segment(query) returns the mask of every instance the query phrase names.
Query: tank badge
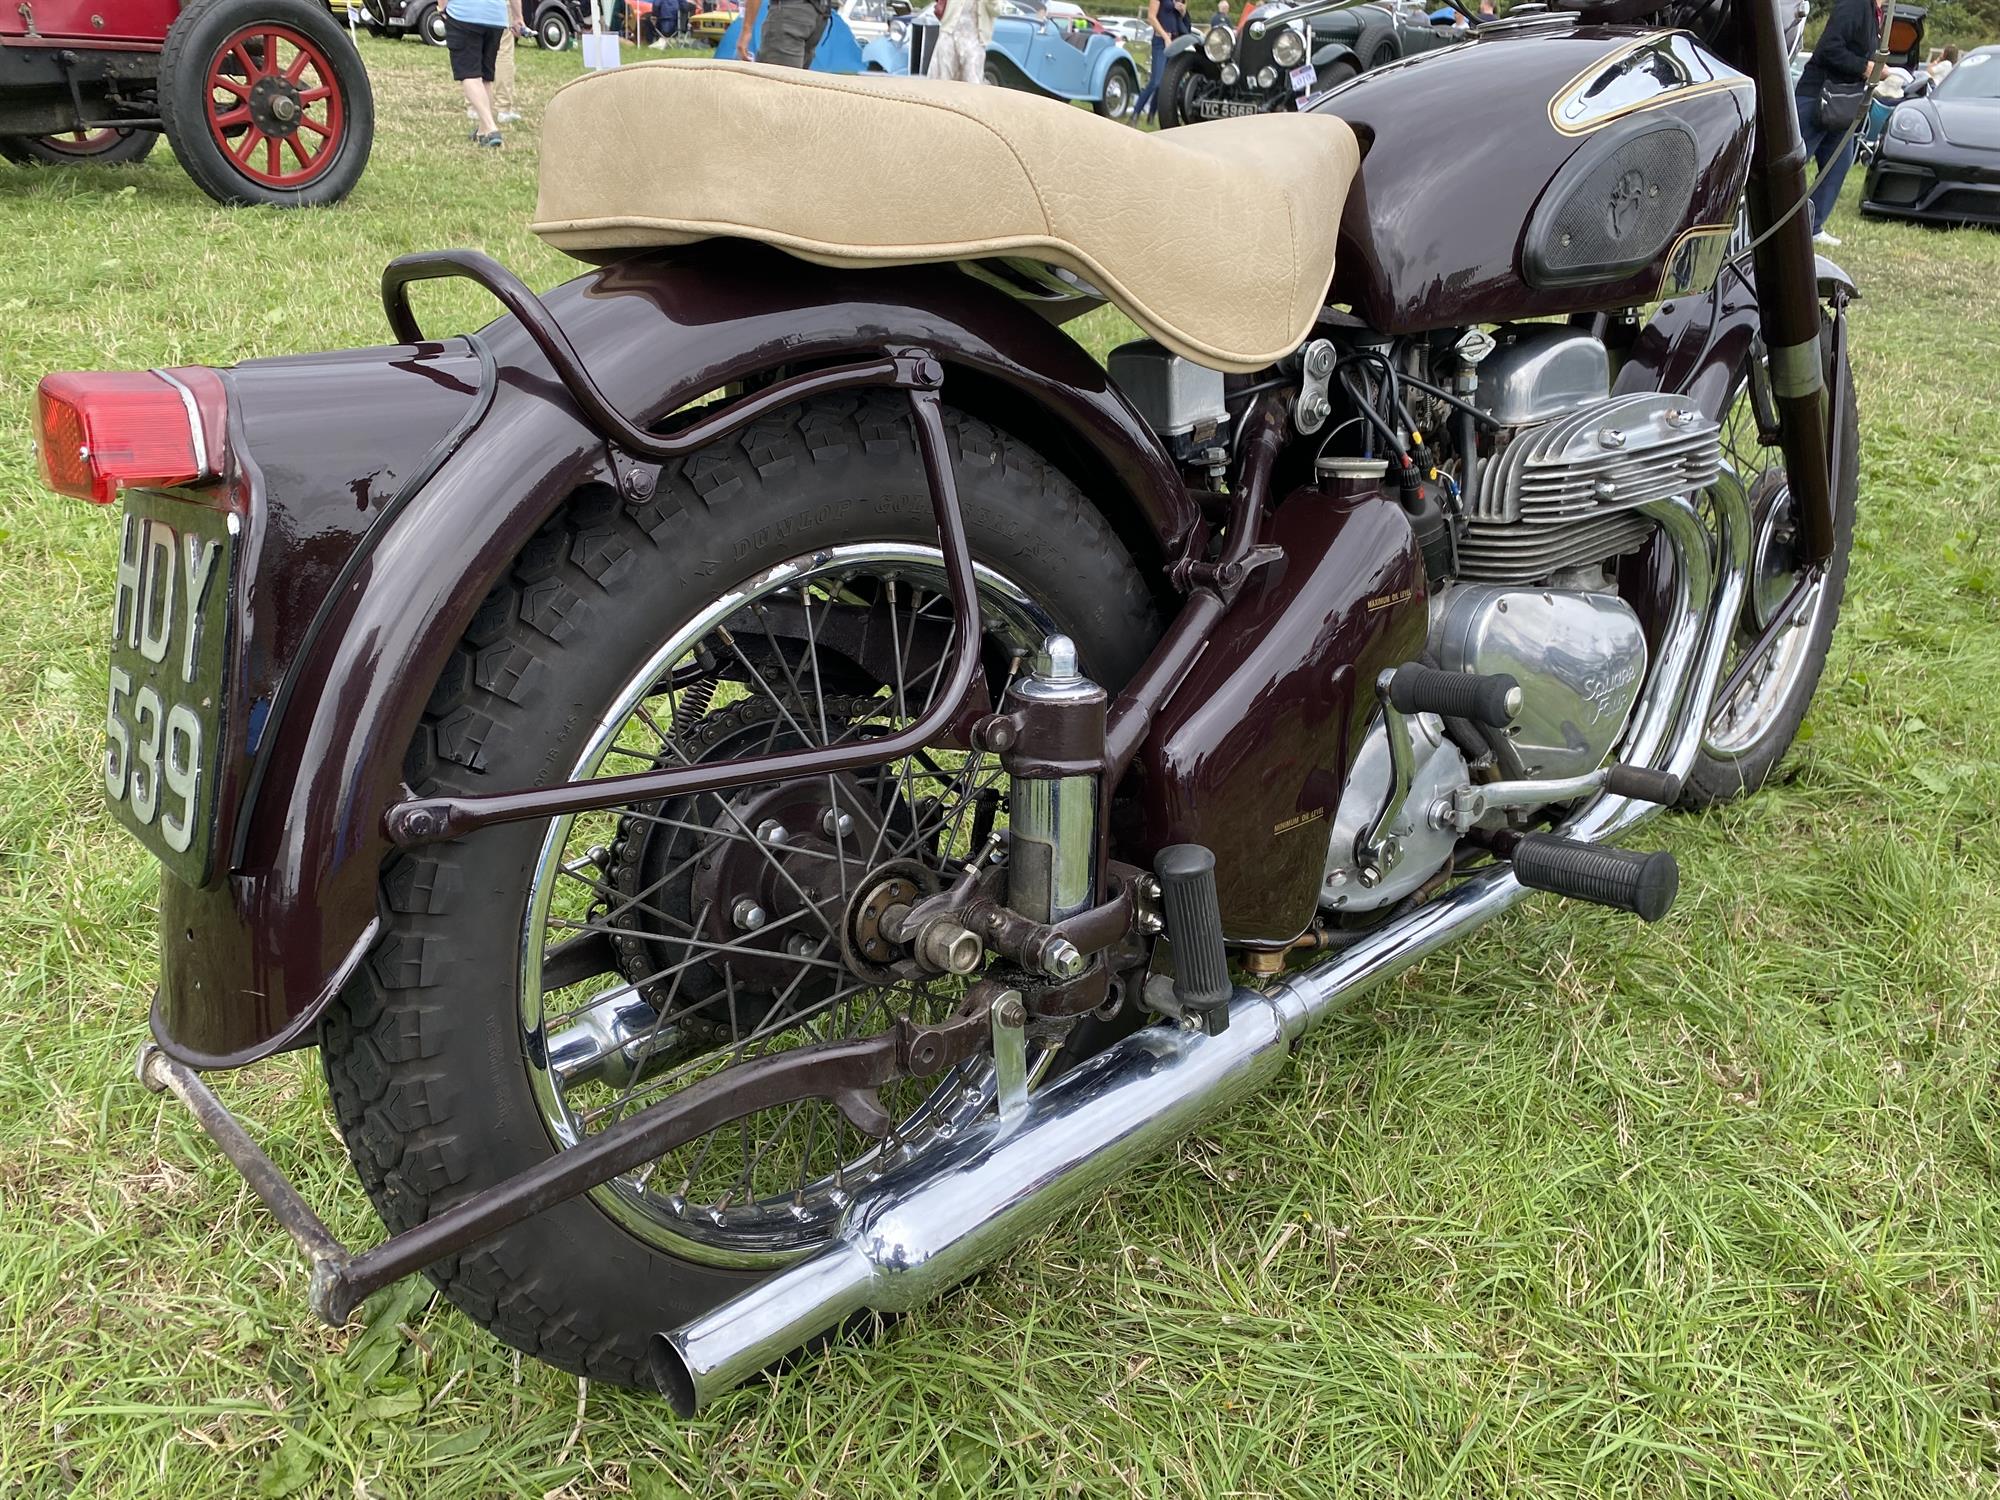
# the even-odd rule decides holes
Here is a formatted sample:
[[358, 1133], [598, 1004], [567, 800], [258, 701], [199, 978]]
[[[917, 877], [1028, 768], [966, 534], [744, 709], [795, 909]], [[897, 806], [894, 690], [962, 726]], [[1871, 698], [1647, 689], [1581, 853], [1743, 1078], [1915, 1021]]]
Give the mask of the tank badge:
[[1366, 610], [1371, 613], [1390, 608], [1411, 601], [1415, 596], [1415, 590], [1410, 587], [1395, 592], [1370, 598], [1365, 603]]
[[1316, 822], [1323, 821], [1327, 811], [1323, 808], [1316, 808], [1275, 824], [1273, 831], [1274, 835], [1281, 835]]

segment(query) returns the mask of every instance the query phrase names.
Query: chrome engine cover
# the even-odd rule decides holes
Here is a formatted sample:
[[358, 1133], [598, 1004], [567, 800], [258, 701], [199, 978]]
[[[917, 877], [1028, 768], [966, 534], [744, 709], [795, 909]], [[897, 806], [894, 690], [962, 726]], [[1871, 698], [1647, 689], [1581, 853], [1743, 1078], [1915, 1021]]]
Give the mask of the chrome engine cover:
[[1358, 843], [1384, 807], [1391, 791], [1393, 772], [1386, 722], [1378, 716], [1357, 755], [1334, 816], [1319, 905], [1330, 911], [1364, 911], [1380, 909], [1409, 895], [1444, 867], [1458, 839], [1456, 830], [1433, 828], [1427, 812], [1434, 802], [1468, 780], [1467, 764], [1457, 746], [1444, 735], [1442, 723], [1435, 715], [1419, 714], [1408, 717], [1413, 753], [1412, 781], [1402, 814], [1386, 832], [1397, 843], [1399, 854], [1383, 881], [1367, 887], [1357, 857]]
[[1439, 666], [1450, 671], [1512, 674], [1522, 689], [1523, 705], [1510, 736], [1528, 775], [1556, 778], [1583, 774], [1602, 766], [1622, 734], [1645, 679], [1648, 655], [1644, 633], [1635, 611], [1614, 594], [1466, 584], [1441, 591], [1433, 615], [1431, 650]]

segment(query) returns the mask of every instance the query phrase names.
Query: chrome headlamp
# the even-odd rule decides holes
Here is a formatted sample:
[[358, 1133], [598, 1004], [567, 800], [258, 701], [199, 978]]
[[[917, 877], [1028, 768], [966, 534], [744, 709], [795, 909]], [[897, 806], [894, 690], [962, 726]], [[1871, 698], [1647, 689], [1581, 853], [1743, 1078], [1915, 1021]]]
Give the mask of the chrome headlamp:
[[890, 21], [887, 27], [887, 38], [894, 45], [899, 47], [905, 44], [909, 30], [909, 22], [905, 19], [899, 17]]
[[1305, 60], [1307, 53], [1305, 41], [1295, 29], [1287, 28], [1279, 33], [1273, 42], [1272, 53], [1273, 59], [1280, 68], [1289, 69], [1297, 67]]
[[1235, 63], [1224, 64], [1219, 76], [1221, 83], [1227, 87], [1233, 87], [1240, 79], [1240, 70]]
[[1218, 24], [1211, 27], [1205, 35], [1202, 45], [1204, 55], [1212, 62], [1219, 64], [1225, 62], [1232, 56], [1234, 48], [1234, 37], [1226, 26]]
[[1267, 65], [1255, 75], [1254, 84], [1258, 89], [1268, 89], [1275, 85], [1277, 77], [1277, 72], [1275, 68]]

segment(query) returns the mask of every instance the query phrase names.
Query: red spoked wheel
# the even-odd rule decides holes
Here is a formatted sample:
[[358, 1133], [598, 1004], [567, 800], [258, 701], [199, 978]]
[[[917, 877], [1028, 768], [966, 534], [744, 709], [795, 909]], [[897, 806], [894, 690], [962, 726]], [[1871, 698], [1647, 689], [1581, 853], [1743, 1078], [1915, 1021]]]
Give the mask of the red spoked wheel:
[[142, 159], [158, 140], [157, 131], [106, 127], [39, 136], [0, 136], [0, 158], [23, 165], [109, 165], [128, 164]]
[[202, 188], [224, 203], [298, 205], [336, 203], [352, 189], [364, 169], [372, 138], [372, 92], [359, 54], [324, 8], [307, 0], [192, 0], [170, 29], [162, 55], [160, 105], [169, 141], [183, 166]]
[[208, 84], [211, 106], [208, 124], [213, 139], [251, 180], [276, 188], [299, 189], [310, 183], [335, 163], [347, 119], [330, 60], [307, 38], [290, 28], [266, 23], [243, 30], [230, 38], [210, 64]]

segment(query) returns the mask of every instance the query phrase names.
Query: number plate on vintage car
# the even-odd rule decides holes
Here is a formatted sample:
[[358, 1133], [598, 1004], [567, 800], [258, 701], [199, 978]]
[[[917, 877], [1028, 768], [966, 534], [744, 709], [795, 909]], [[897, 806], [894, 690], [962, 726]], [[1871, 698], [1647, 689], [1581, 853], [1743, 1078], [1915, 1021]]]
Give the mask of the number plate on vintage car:
[[1263, 104], [1256, 100], [1231, 100], [1203, 97], [1193, 100], [1193, 112], [1205, 118], [1212, 119], [1251, 116], [1266, 112]]
[[206, 883], [212, 866], [219, 767], [222, 756], [230, 596], [238, 519], [230, 513], [147, 492], [133, 492], [126, 497], [116, 583], [103, 775], [112, 810], [173, 873], [194, 886]]

